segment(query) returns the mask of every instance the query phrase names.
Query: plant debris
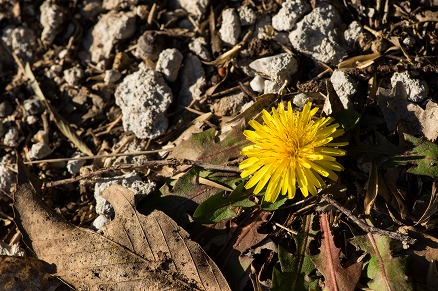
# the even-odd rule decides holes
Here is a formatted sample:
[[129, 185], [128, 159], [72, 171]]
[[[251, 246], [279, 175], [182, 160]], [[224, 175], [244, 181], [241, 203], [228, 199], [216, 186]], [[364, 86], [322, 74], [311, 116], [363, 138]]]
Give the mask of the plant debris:
[[[360, 290], [435, 290], [438, 280], [437, 261], [438, 97], [438, 8], [436, 0], [419, 1], [209, 0], [95, 0], [73, 1], [47, 0], [0, 0], [0, 281], [11, 290], [25, 286], [46, 290], [80, 289], [86, 286], [103, 290], [131, 288], [194, 290]], [[282, 194], [268, 202], [265, 198], [266, 189], [244, 189], [251, 176], [241, 178], [239, 166], [246, 158], [241, 149], [251, 145], [243, 133], [251, 124], [264, 123], [262, 112], [290, 103], [294, 111], [302, 111], [310, 101], [315, 109], [314, 120], [332, 117], [344, 133], [333, 141], [335, 150], [342, 143], [347, 155], [335, 159], [342, 167], [337, 181], [323, 179], [317, 195], [305, 198], [305, 188], [298, 184], [293, 200]]]

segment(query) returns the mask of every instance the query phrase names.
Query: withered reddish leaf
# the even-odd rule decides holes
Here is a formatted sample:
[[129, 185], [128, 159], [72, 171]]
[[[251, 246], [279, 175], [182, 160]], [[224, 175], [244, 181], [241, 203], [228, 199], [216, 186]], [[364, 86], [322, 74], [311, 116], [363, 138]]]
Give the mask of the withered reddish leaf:
[[161, 212], [155, 211], [146, 217], [135, 210], [133, 192], [120, 186], [110, 186], [102, 195], [113, 204], [116, 215], [115, 219], [103, 229], [103, 235], [92, 231], [74, 226], [65, 221], [45, 205], [37, 196], [36, 191], [26, 177], [23, 164], [19, 163], [19, 186], [14, 198], [14, 205], [16, 212], [16, 220], [28, 245], [35, 253], [38, 258], [56, 266], [57, 275], [78, 289], [97, 290], [128, 290], [132, 289], [145, 290], [191, 290], [195, 289], [208, 290], [229, 290], [227, 283], [216, 265], [205, 253], [198, 244], [188, 239], [188, 234], [176, 225], [174, 221]]
[[189, 139], [182, 141], [180, 145], [172, 151], [169, 157], [172, 158], [195, 160], [216, 164], [220, 164], [226, 162], [231, 159], [239, 157], [241, 147], [247, 142], [243, 134], [243, 128], [244, 122], [240, 122], [226, 133], [220, 142], [215, 141], [216, 130], [210, 129], [200, 133], [193, 134]]
[[320, 220], [322, 235], [320, 254], [312, 258], [313, 261], [318, 270], [324, 275], [326, 288], [332, 291], [334, 290], [351, 291], [355, 290], [356, 285], [359, 280], [362, 269], [362, 263], [355, 263], [346, 268], [343, 267], [340, 263], [340, 249], [335, 246], [332, 233], [328, 221], [327, 214], [323, 213], [320, 217]]
[[254, 246], [259, 243], [265, 238], [266, 238], [267, 234], [262, 234], [258, 232], [259, 227], [264, 223], [267, 222], [267, 217], [271, 214], [265, 211], [261, 211], [253, 215], [250, 223], [243, 227], [237, 237], [237, 239], [233, 246], [233, 248], [241, 253], [243, 253]]

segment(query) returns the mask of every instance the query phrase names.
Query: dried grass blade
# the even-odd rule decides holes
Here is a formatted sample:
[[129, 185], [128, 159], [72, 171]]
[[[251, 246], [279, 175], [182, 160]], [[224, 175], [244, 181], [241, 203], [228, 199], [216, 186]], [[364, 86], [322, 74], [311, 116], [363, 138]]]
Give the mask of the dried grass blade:
[[25, 73], [30, 85], [39, 99], [44, 103], [50, 112], [52, 116], [54, 121], [58, 128], [62, 133], [65, 136], [74, 144], [76, 148], [85, 154], [93, 157], [93, 153], [88, 147], [80, 138], [71, 127], [67, 121], [53, 108], [45, 97], [30, 67], [28, 62], [25, 67]]

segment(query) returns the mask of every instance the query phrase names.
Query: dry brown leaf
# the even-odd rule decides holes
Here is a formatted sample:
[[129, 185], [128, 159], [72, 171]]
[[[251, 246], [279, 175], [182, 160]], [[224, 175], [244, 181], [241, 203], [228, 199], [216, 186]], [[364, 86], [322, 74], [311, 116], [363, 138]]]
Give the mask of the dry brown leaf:
[[120, 186], [111, 186], [103, 193], [103, 197], [110, 201], [115, 210], [116, 216], [114, 220], [102, 229], [102, 234], [71, 225], [46, 206], [37, 196], [37, 192], [29, 181], [24, 165], [19, 161], [19, 186], [14, 196], [15, 218], [29, 247], [33, 250], [38, 258], [56, 266], [56, 275], [76, 288], [90, 290], [229, 290], [229, 286], [214, 262], [209, 258], [198, 244], [188, 239], [188, 234], [164, 213], [156, 211], [147, 216], [138, 213], [135, 208], [133, 192]]
[[415, 244], [411, 247], [412, 251], [418, 255], [423, 257], [430, 262], [438, 261], [438, 239], [432, 236], [422, 232], [418, 231], [415, 227], [411, 226], [403, 226], [398, 229], [403, 233], [407, 233], [411, 237], [417, 240]]
[[374, 205], [375, 200], [377, 196], [379, 186], [378, 175], [377, 163], [374, 161], [372, 161], [368, 180], [367, 182], [366, 193], [364, 200], [364, 211], [365, 215], [369, 215]]
[[422, 11], [416, 14], [415, 17], [419, 22], [426, 22], [430, 21], [433, 22], [437, 22], [438, 20], [438, 11], [434, 11], [426, 10], [427, 11]]
[[53, 117], [55, 123], [64, 136], [66, 136], [80, 151], [89, 156], [93, 156], [92, 151], [88, 147], [80, 138], [71, 127], [67, 121], [54, 109], [45, 97], [30, 67], [28, 62], [25, 67], [25, 73], [29, 81], [30, 85], [34, 91], [35, 95], [44, 103], [50, 112]]
[[50, 277], [52, 277], [49, 273], [48, 267], [43, 261], [30, 257], [6, 256], [0, 256], [0, 285], [2, 290], [54, 290], [63, 283]]
[[323, 212], [320, 217], [321, 230], [323, 234], [321, 243], [320, 254], [312, 259], [315, 265], [324, 276], [325, 280], [325, 285], [327, 289], [332, 291], [336, 290], [345, 291], [354, 290], [360, 277], [362, 269], [362, 263], [355, 263], [346, 268], [343, 267], [340, 263], [340, 249], [335, 246], [333, 236], [329, 226], [327, 214]]
[[371, 54], [355, 56], [343, 61], [338, 65], [338, 69], [359, 68], [357, 67], [363, 68], [368, 66], [372, 64], [374, 61], [382, 56], [382, 54], [378, 52], [374, 53], [371, 53]]

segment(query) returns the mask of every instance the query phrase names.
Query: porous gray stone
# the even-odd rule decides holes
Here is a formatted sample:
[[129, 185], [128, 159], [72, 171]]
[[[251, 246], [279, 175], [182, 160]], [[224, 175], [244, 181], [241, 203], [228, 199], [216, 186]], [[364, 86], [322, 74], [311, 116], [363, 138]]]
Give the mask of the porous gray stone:
[[46, 1], [40, 6], [40, 10], [41, 14], [40, 17], [40, 22], [43, 28], [41, 35], [41, 40], [47, 45], [51, 45], [57, 35], [60, 31], [66, 15], [63, 10], [63, 8], [52, 1]]
[[178, 74], [183, 58], [183, 56], [179, 50], [173, 48], [171, 49], [167, 49], [162, 51], [157, 61], [156, 66], [156, 71], [162, 73], [165, 79], [173, 83], [177, 78]]
[[172, 92], [160, 74], [146, 67], [142, 63], [139, 70], [125, 77], [122, 82], [118, 86], [115, 93], [116, 104], [121, 108], [123, 116], [123, 126], [125, 131], [132, 131], [139, 139], [156, 138], [165, 133], [168, 126], [168, 120], [165, 114], [173, 99]]
[[28, 153], [28, 158], [31, 160], [38, 160], [43, 159], [49, 155], [50, 155], [52, 151], [50, 147], [48, 145], [41, 143], [37, 143], [33, 144], [29, 152]]
[[44, 107], [41, 101], [35, 96], [32, 97], [32, 98], [24, 100], [23, 105], [26, 115], [37, 115], [43, 112], [44, 111]]
[[18, 146], [20, 141], [24, 139], [24, 137], [21, 137], [20, 139], [20, 134], [18, 128], [15, 126], [10, 126], [6, 132], [5, 133], [4, 137], [3, 142], [6, 146], [14, 148]]
[[303, 93], [298, 93], [300, 94], [295, 95], [292, 102], [294, 102], [292, 103], [298, 107], [303, 108], [305, 104], [313, 100], [312, 99], [312, 98]]
[[138, 4], [138, 0], [103, 0], [102, 7], [107, 10], [114, 10], [114, 9], [118, 10], [125, 9]]
[[[67, 163], [67, 171], [71, 174], [78, 174], [82, 166], [84, 166], [86, 162], [86, 160], [69, 160]], [[84, 155], [78, 152], [76, 152], [70, 157], [75, 158], [83, 156]]]
[[219, 116], [231, 116], [236, 115], [240, 113], [242, 108], [247, 102], [247, 98], [245, 94], [246, 93], [241, 92], [240, 93], [222, 98], [217, 102], [212, 105], [211, 108], [212, 112]]
[[344, 31], [344, 38], [346, 43], [349, 47], [353, 47], [356, 45], [360, 44], [361, 40], [365, 37], [364, 34], [365, 32], [361, 25], [358, 21], [353, 21], [353, 22], [349, 24], [348, 28]]
[[418, 103], [423, 101], [428, 98], [429, 88], [426, 82], [422, 80], [418, 79], [412, 78], [408, 72], [403, 72], [401, 73], [395, 72], [391, 78], [391, 84], [394, 89], [397, 85], [397, 93], [402, 94], [402, 98], [414, 102]]
[[305, 13], [309, 12], [311, 8], [309, 4], [306, 0], [288, 0], [283, 3], [281, 8], [278, 12], [272, 19], [272, 26], [278, 31], [287, 31], [292, 29], [295, 25], [296, 21], [302, 17]]
[[341, 101], [345, 109], [352, 109], [353, 105], [351, 101], [351, 97], [357, 93], [357, 84], [355, 80], [345, 72], [340, 70], [335, 70], [332, 75], [330, 79], [332, 83], [333, 87]]
[[108, 13], [103, 15], [98, 22], [89, 32], [85, 41], [85, 46], [91, 54], [91, 61], [95, 63], [105, 60], [108, 58], [115, 44], [122, 40], [129, 38], [134, 34], [136, 28], [135, 21], [135, 14], [132, 12], [118, 12], [114, 10]]
[[12, 27], [8, 27], [3, 30], [2, 39], [12, 50], [20, 59], [23, 63], [28, 62], [33, 62], [34, 50], [36, 46], [36, 39], [34, 34], [32, 30], [28, 28], [22, 27], [18, 27], [16, 28]]
[[84, 76], [84, 71], [79, 67], [74, 67], [64, 70], [63, 75], [64, 73], [64, 80], [71, 86], [77, 85], [79, 82]]
[[11, 187], [15, 180], [15, 174], [12, 170], [10, 166], [7, 165], [13, 163], [12, 159], [8, 159], [6, 156], [1, 159], [0, 164], [0, 189], [1, 189], [7, 193], [11, 193]]
[[238, 13], [241, 25], [244, 26], [246, 26], [251, 25], [255, 23], [257, 19], [257, 15], [255, 11], [247, 6], [242, 6], [238, 8]]
[[290, 80], [290, 77], [297, 72], [298, 68], [298, 63], [296, 59], [291, 55], [287, 53], [284, 53], [272, 56], [258, 59], [250, 63], [249, 67], [263, 77], [269, 78], [270, 80], [282, 84], [286, 80]]
[[306, 54], [321, 62], [337, 65], [346, 52], [339, 42], [341, 38], [337, 30], [341, 24], [341, 20], [338, 11], [331, 5], [325, 2], [322, 2], [301, 20], [296, 24], [296, 28], [289, 33], [289, 40], [293, 47], [302, 53]]
[[210, 53], [206, 47], [207, 43], [204, 38], [200, 37], [198, 37], [189, 43], [189, 48], [192, 53], [193, 53], [201, 59], [205, 61], [210, 61], [212, 58]]
[[179, 5], [189, 13], [193, 15], [197, 18], [199, 18], [205, 14], [206, 13], [210, 3], [210, 0], [176, 0], [177, 4]]
[[250, 86], [253, 91], [258, 92], [263, 92], [264, 88], [265, 79], [258, 75], [256, 75], [250, 83]]
[[222, 22], [221, 27], [219, 30], [219, 34], [221, 39], [225, 45], [230, 46], [235, 46], [238, 42], [241, 31], [241, 26], [239, 17], [235, 9], [231, 8], [227, 8], [222, 11]]
[[180, 88], [178, 103], [183, 106], [188, 106], [191, 102], [195, 100], [199, 100], [204, 92], [206, 84], [205, 72], [203, 68], [202, 64], [198, 57], [192, 54], [189, 54], [185, 57], [183, 67], [181, 73], [181, 90]]

